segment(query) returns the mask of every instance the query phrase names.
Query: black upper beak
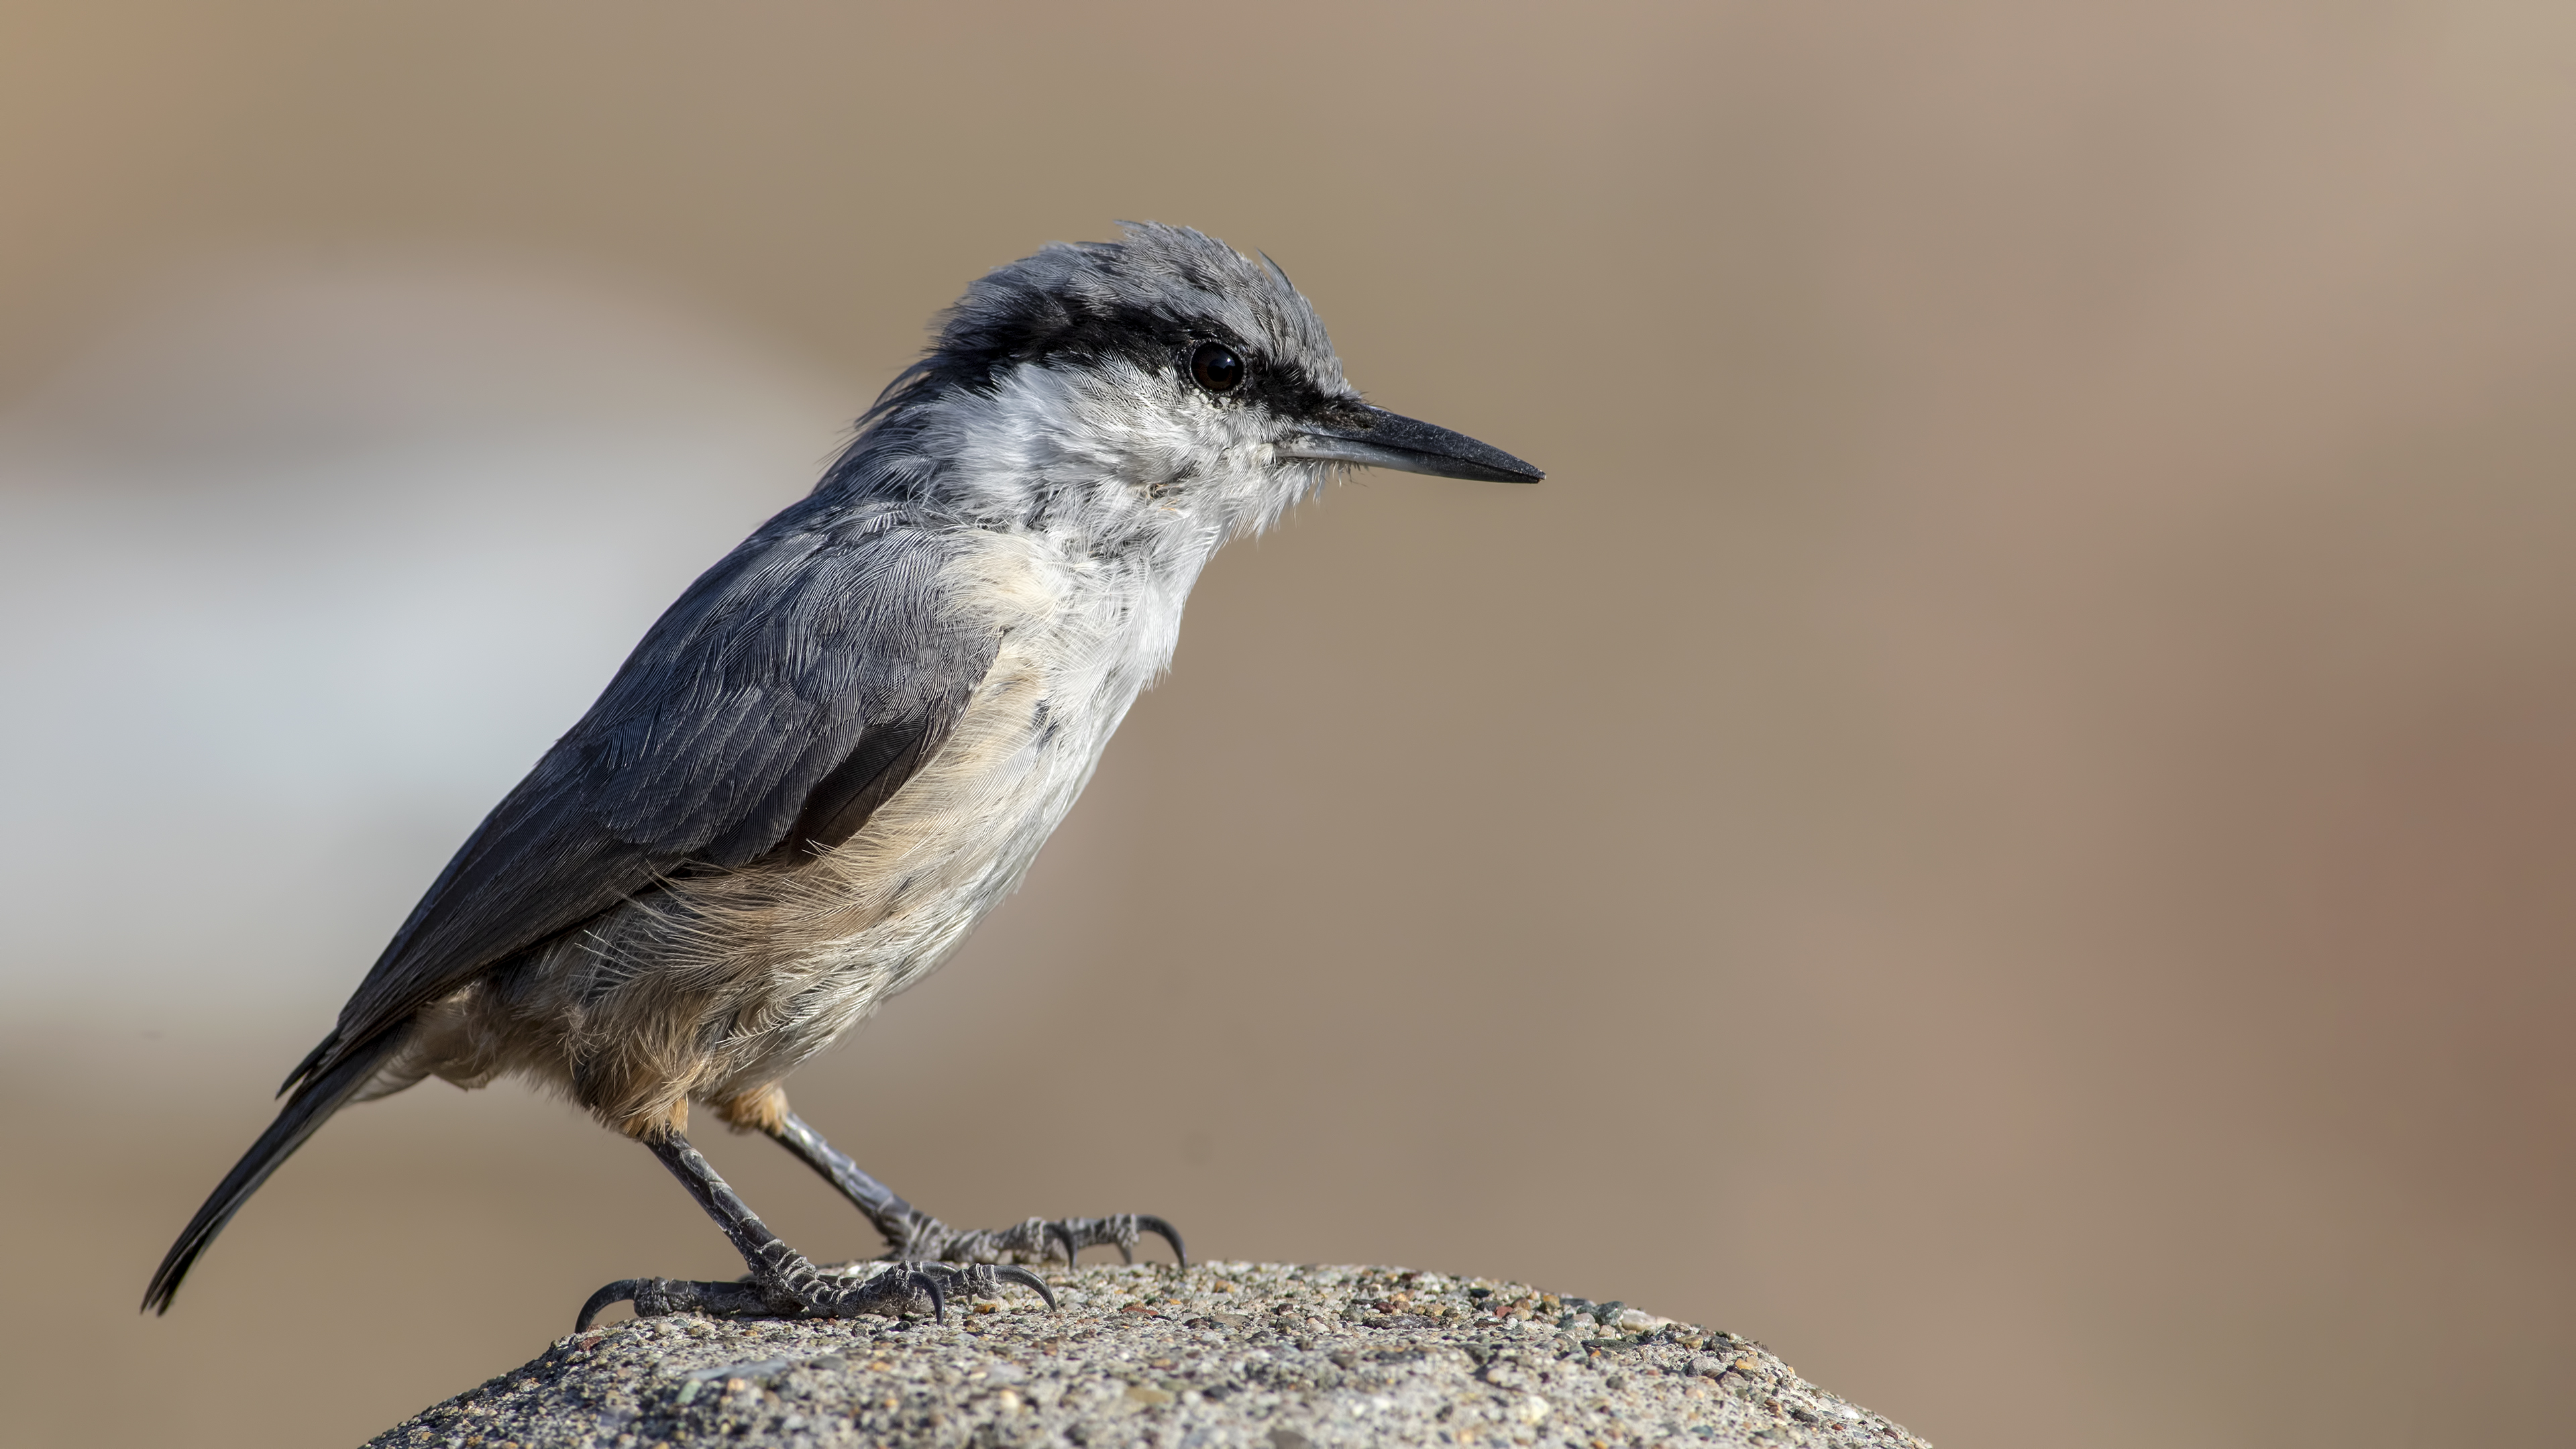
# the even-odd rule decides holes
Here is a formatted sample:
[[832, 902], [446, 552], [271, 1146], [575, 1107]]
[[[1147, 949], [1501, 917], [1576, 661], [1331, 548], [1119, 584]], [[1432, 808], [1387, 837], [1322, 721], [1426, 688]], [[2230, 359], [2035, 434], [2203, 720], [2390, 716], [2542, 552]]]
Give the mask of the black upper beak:
[[1544, 476], [1540, 470], [1508, 454], [1462, 434], [1357, 402], [1339, 405], [1281, 445], [1279, 451], [1284, 457], [1341, 462], [1457, 479], [1535, 484]]

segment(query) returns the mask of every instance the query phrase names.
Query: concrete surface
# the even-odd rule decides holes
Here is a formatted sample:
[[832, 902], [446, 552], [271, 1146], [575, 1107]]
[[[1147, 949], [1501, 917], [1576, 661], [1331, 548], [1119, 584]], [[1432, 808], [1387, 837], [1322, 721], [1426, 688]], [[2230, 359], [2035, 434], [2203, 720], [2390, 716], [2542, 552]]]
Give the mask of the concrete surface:
[[1924, 1445], [1905, 1430], [1808, 1383], [1760, 1345], [1728, 1333], [1510, 1283], [1384, 1268], [1207, 1263], [1183, 1272], [1157, 1264], [1047, 1272], [1062, 1306], [1050, 1313], [1031, 1296], [951, 1306], [947, 1321], [718, 1322], [689, 1316], [621, 1322], [561, 1340], [533, 1362], [434, 1407], [376, 1438], [369, 1449], [675, 1449], [679, 1446], [1154, 1446], [1158, 1449], [1326, 1449], [1330, 1446]]

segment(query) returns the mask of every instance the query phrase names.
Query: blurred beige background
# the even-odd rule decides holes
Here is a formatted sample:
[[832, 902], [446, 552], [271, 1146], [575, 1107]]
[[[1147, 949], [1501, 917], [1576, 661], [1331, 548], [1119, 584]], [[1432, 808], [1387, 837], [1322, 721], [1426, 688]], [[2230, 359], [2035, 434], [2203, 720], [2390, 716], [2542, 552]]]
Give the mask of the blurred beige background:
[[[1523, 1278], [1753, 1334], [1825, 1383], [1955, 1447], [2524, 1444], [2561, 1437], [2575, 1272], [2576, 941], [2576, 11], [2499, 4], [964, 6], [399, 3], [8, 6], [0, 28], [0, 1098], [10, 1192], [0, 1195], [0, 1368], [14, 1443], [344, 1445], [541, 1349], [606, 1278], [733, 1271], [724, 1244], [647, 1156], [521, 1089], [421, 1091], [341, 1117], [249, 1206], [161, 1321], [133, 1313], [147, 1273], [438, 864], [692, 573], [792, 496], [968, 278], [1045, 242], [1157, 217], [1269, 250], [1317, 301], [1363, 387], [1548, 467], [1532, 491], [1370, 476], [1215, 565], [1168, 683], [1140, 706], [1029, 886], [949, 969], [797, 1081], [800, 1108], [875, 1171], [951, 1222], [1142, 1208], [1172, 1215], [1206, 1256], [1378, 1261]], [[720, 1139], [718, 1158], [770, 1220], [818, 1255], [870, 1251], [867, 1231], [780, 1153]]]

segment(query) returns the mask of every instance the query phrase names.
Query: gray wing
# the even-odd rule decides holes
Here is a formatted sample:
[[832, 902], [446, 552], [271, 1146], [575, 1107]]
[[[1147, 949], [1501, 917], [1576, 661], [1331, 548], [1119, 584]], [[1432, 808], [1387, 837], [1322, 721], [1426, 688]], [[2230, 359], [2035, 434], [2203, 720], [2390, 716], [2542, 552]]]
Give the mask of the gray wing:
[[682, 870], [739, 866], [779, 851], [839, 844], [938, 749], [994, 657], [997, 639], [958, 624], [940, 598], [941, 541], [885, 508], [854, 516], [806, 505], [787, 510], [699, 579], [653, 626], [597, 702], [473, 833], [412, 913], [343, 1010], [335, 1030], [288, 1081], [307, 1079], [483, 972]]

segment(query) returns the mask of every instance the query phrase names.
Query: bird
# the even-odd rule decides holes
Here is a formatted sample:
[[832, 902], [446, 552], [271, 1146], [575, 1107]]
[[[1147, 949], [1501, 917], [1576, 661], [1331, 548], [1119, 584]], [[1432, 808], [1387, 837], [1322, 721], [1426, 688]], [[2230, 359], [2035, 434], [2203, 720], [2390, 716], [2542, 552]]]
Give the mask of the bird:
[[[729, 1238], [747, 1268], [740, 1280], [619, 1279], [581, 1306], [580, 1328], [620, 1301], [639, 1315], [806, 1318], [943, 1312], [959, 1293], [1052, 1292], [1026, 1265], [1159, 1235], [1186, 1265], [1180, 1232], [1153, 1214], [1029, 1220], [1001, 1230], [953, 1230], [871, 1177], [790, 1109], [782, 1084], [792, 1070], [940, 965], [1017, 884], [1084, 788], [1129, 707], [1169, 666], [1190, 589], [1224, 542], [1260, 533], [1335, 477], [1362, 466], [1461, 479], [1535, 484], [1541, 470], [1470, 437], [1375, 407], [1349, 384], [1315, 309], [1279, 266], [1186, 227], [1125, 222], [1120, 240], [1055, 244], [982, 275], [937, 322], [931, 342], [880, 394], [815, 486], [699, 576], [651, 627], [590, 708], [472, 832], [400, 926], [321, 1041], [286, 1078], [279, 1113], [181, 1231], [149, 1283], [143, 1308], [165, 1314], [184, 1276], [250, 1196], [337, 1110], [439, 1078], [469, 1089], [513, 1077], [559, 1093], [655, 1155]], [[888, 1250], [871, 1264], [821, 1268], [773, 1233], [687, 1140], [692, 1103], [733, 1129], [770, 1136], [868, 1216]]]

